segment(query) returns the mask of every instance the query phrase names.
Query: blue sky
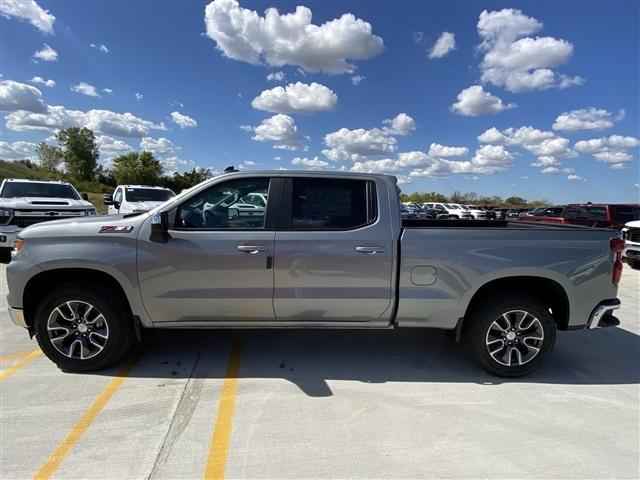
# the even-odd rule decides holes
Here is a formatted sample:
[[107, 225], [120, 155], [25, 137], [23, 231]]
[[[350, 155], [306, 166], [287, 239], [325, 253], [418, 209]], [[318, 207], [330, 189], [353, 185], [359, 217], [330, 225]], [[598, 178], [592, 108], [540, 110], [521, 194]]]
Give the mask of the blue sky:
[[549, 199], [553, 201], [639, 201], [639, 4], [635, 2], [271, 2], [197, 1], [89, 2], [3, 0], [1, 13], [2, 155], [5, 159], [33, 156], [32, 144], [49, 138], [61, 126], [86, 125], [96, 129], [102, 148], [102, 162], [129, 149], [152, 149], [170, 171], [204, 166], [218, 171], [232, 164], [254, 169], [315, 168], [393, 173], [401, 178], [403, 191], [474, 191], [480, 194]]

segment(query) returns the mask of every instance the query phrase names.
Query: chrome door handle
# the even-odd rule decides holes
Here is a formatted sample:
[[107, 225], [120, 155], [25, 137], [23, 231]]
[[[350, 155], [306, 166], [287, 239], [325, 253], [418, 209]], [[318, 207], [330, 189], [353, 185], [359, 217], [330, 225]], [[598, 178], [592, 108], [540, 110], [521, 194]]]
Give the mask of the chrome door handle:
[[382, 246], [355, 246], [355, 251], [360, 253], [371, 254], [381, 253], [386, 251], [386, 248]]
[[265, 246], [261, 246], [241, 245], [237, 245], [237, 250], [244, 252], [246, 252], [252, 254], [256, 254], [260, 252], [266, 251], [269, 249]]

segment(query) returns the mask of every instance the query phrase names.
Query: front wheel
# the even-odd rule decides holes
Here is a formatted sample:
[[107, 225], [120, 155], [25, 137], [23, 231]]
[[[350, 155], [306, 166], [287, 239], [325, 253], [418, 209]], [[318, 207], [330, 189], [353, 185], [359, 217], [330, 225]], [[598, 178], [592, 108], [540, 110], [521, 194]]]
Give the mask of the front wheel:
[[554, 346], [556, 337], [556, 325], [550, 313], [540, 301], [526, 294], [512, 294], [507, 298], [490, 300], [476, 307], [465, 320], [462, 341], [471, 357], [485, 370], [495, 375], [505, 377], [520, 377], [530, 374], [542, 365], [550, 354]]
[[44, 297], [36, 309], [34, 316], [34, 323], [36, 338], [44, 354], [61, 368], [68, 371], [76, 372], [97, 370], [109, 367], [118, 361], [132, 346], [134, 339], [131, 317], [125, 305], [106, 290], [78, 284], [68, 284], [57, 288]]

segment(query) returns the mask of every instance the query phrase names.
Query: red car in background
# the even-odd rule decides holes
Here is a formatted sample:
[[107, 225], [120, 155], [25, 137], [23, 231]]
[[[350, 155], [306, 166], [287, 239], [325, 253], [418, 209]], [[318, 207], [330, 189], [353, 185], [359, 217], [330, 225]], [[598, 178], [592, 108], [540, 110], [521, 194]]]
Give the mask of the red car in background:
[[563, 214], [564, 219], [563, 223], [584, 225], [593, 227], [621, 229], [628, 221], [640, 220], [640, 204], [588, 204], [568, 204]]

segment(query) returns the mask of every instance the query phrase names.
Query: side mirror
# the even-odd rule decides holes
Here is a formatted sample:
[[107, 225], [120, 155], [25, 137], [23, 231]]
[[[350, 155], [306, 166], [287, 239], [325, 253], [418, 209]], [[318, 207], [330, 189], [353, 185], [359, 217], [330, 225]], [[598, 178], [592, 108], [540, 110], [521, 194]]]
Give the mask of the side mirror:
[[168, 212], [155, 212], [151, 217], [151, 231], [150, 240], [155, 242], [166, 243], [168, 239], [168, 233], [169, 225]]
[[121, 204], [120, 202], [114, 201], [112, 203], [115, 208], [118, 209], [120, 208]]
[[113, 205], [112, 194], [103, 194], [103, 201], [104, 205]]
[[81, 198], [86, 201], [89, 201], [89, 198], [87, 193], [81, 193]]

